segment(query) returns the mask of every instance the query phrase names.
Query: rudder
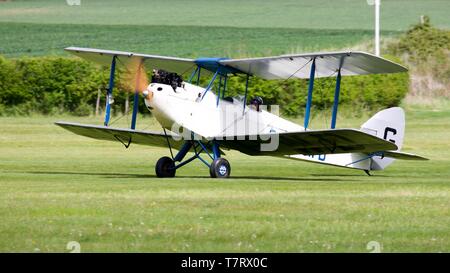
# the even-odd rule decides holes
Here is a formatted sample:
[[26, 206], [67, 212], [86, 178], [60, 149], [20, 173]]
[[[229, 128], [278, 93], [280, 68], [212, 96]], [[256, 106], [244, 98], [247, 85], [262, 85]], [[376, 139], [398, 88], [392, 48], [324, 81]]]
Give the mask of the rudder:
[[[398, 146], [398, 151], [400, 151], [402, 146], [405, 130], [405, 115], [403, 109], [399, 107], [393, 107], [381, 111], [376, 114], [362, 125], [361, 130], [365, 132], [376, 136], [383, 139], [390, 141], [394, 143]], [[392, 158], [377, 156], [372, 157], [371, 170], [381, 170], [385, 168], [395, 160]]]

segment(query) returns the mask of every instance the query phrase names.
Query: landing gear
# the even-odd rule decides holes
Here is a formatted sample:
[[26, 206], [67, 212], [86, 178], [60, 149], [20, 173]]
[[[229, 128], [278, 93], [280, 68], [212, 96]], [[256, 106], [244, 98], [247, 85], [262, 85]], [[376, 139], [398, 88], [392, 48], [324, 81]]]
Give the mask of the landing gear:
[[226, 159], [222, 158], [215, 158], [210, 166], [210, 176], [213, 178], [227, 178], [230, 176], [231, 170], [229, 162]]
[[[231, 170], [229, 162], [225, 159], [220, 157], [221, 153], [218, 143], [214, 141], [205, 143], [198, 141], [190, 141], [186, 141], [180, 148], [177, 154], [174, 157], [172, 151], [169, 141], [168, 144], [172, 157], [163, 157], [159, 159], [155, 167], [156, 175], [159, 177], [175, 177], [176, 169], [180, 168], [196, 159], [198, 159], [208, 167], [210, 171], [210, 176], [213, 178], [229, 178]], [[199, 155], [202, 153], [206, 154], [212, 161], [211, 165]], [[187, 159], [184, 159], [189, 151], [193, 151], [194, 155]]]
[[156, 175], [161, 178], [164, 177], [174, 177], [176, 172], [175, 164], [173, 160], [169, 157], [161, 157], [157, 162], [155, 168]]

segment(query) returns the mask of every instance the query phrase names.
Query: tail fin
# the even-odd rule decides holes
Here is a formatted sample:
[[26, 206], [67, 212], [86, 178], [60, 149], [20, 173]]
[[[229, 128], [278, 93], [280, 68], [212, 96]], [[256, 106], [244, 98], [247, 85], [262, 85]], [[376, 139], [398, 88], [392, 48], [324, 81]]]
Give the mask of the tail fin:
[[[361, 130], [365, 132], [395, 143], [398, 147], [399, 152], [402, 146], [405, 130], [405, 115], [403, 109], [399, 107], [393, 107], [381, 111], [376, 114], [361, 126]], [[393, 158], [385, 157], [373, 156], [370, 170], [381, 170], [385, 168], [395, 160]]]

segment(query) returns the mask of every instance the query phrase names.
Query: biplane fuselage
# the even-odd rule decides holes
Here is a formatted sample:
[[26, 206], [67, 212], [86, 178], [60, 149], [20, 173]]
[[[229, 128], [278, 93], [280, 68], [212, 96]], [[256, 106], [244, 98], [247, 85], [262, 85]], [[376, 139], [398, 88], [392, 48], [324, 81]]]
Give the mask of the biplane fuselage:
[[[184, 132], [194, 132], [205, 138], [237, 138], [237, 136], [270, 134], [275, 133], [299, 132], [306, 131], [304, 127], [278, 116], [278, 111], [270, 112], [261, 107], [260, 111], [251, 106], [244, 105], [240, 98], [221, 99], [213, 92], [208, 92], [203, 99], [199, 99], [206, 89], [186, 82], [175, 90], [169, 85], [153, 83], [147, 87], [144, 100], [147, 107], [163, 128], [180, 135]], [[322, 154], [310, 155], [298, 154], [282, 155], [287, 158], [362, 170], [380, 170], [372, 166], [372, 161], [367, 159], [368, 155], [364, 153], [343, 153], [341, 154]], [[399, 133], [396, 138], [396, 144], [401, 146], [402, 137]], [[397, 107], [395, 114], [401, 117], [404, 112]], [[397, 124], [399, 130], [402, 124]]]

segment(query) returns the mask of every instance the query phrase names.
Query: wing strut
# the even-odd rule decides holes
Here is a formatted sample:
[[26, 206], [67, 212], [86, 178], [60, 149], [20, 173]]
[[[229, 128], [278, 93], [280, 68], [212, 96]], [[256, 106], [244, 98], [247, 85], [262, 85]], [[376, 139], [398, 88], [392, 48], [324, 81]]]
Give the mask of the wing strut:
[[200, 66], [197, 66], [195, 70], [192, 73], [188, 80], [189, 83], [192, 83], [193, 80], [196, 75], [197, 75], [197, 85], [199, 84], [200, 70], [201, 69]]
[[107, 91], [106, 104], [105, 116], [104, 123], [105, 126], [109, 126], [108, 125], [110, 119], [110, 115], [111, 105], [113, 102], [113, 98], [112, 94], [114, 86], [115, 71], [116, 63], [116, 56], [114, 55], [112, 59], [110, 73], [109, 83]]
[[306, 130], [309, 124], [310, 112], [310, 110], [312, 102], [312, 95], [314, 84], [315, 76], [315, 72], [316, 64], [315, 66], [316, 59], [314, 56], [310, 73], [310, 77], [308, 90], [308, 94], [305, 112], [304, 122], [304, 126], [305, 130]]
[[339, 66], [338, 72], [336, 80], [336, 84], [335, 91], [333, 108], [332, 112], [331, 129], [335, 129], [336, 125], [337, 113], [338, 109], [339, 97], [340, 92], [341, 76], [341, 69], [343, 65], [344, 60], [344, 56], [342, 56], [341, 59]]
[[243, 102], [243, 115], [245, 112], [246, 103], [247, 99], [248, 91], [249, 78], [249, 74], [247, 74], [246, 77], [246, 81], [245, 90]]
[[139, 103], [139, 88], [140, 84], [139, 84], [141, 79], [140, 78], [142, 74], [141, 72], [142, 70], [143, 62], [141, 59], [136, 75], [136, 80], [134, 97], [133, 104], [133, 108], [131, 124], [131, 129], [135, 130]]
[[338, 74], [336, 80], [336, 85], [335, 89], [334, 102], [332, 112], [331, 129], [335, 129], [337, 116], [338, 107], [340, 91], [341, 75], [341, 71], [339, 68]]
[[[219, 76], [219, 80], [217, 93], [216, 106], [217, 107], [218, 107], [220, 99], [221, 94], [222, 82], [222, 78], [223, 78], [220, 74]], [[224, 89], [222, 96], [223, 98], [225, 91]]]
[[210, 90], [219, 72], [219, 70], [217, 70], [214, 75], [207, 87], [204, 92], [201, 98], [203, 101], [203, 99], [208, 91]]
[[136, 122], [138, 110], [139, 100], [139, 92], [137, 91], [136, 90], [134, 94], [133, 107], [132, 118], [131, 125], [131, 129], [133, 129], [134, 130], [136, 126]]

